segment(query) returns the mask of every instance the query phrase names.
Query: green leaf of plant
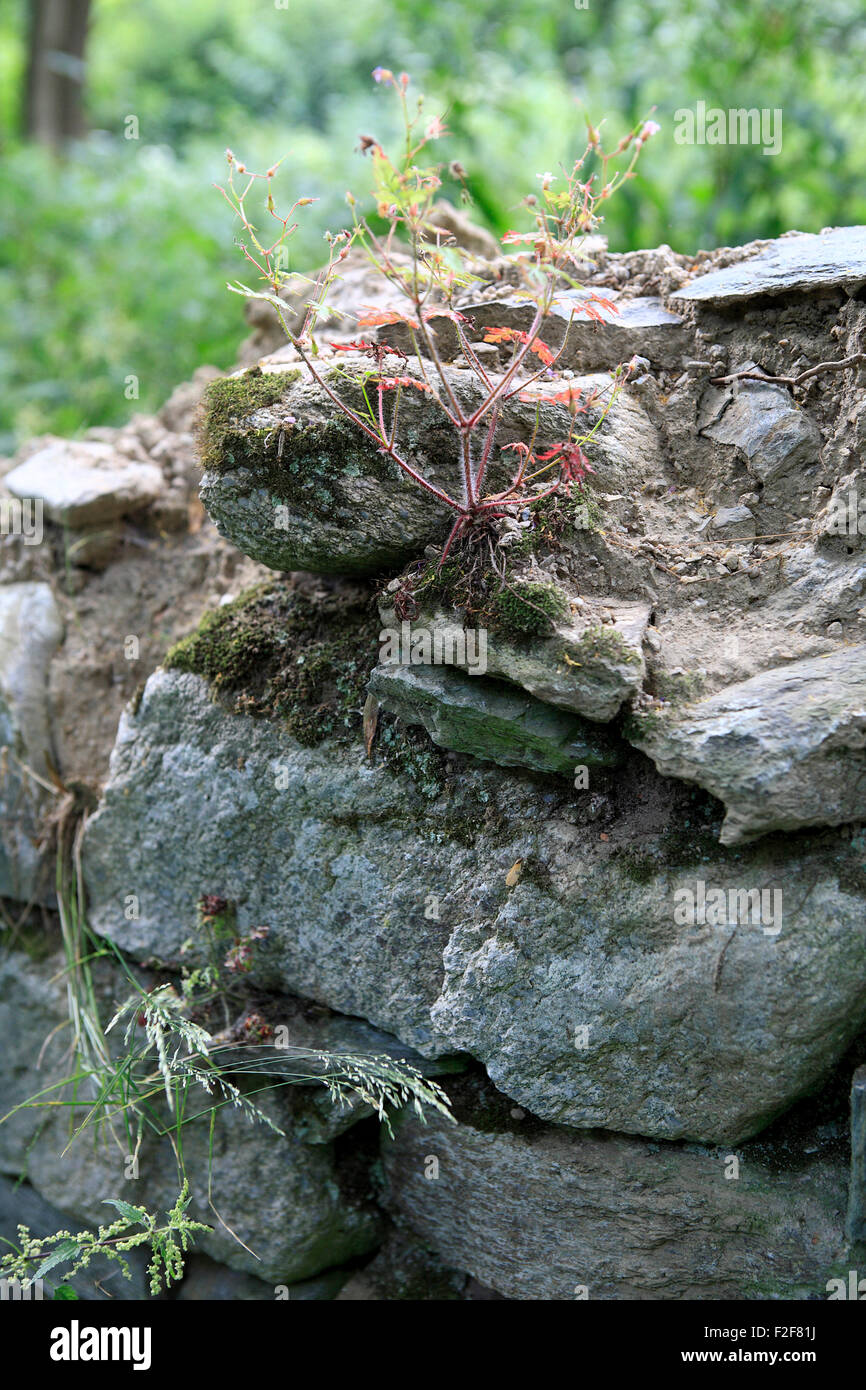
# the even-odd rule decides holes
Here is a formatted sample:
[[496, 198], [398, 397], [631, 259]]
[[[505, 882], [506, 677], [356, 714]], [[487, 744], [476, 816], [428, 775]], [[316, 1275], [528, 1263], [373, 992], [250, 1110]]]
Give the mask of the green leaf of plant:
[[75, 1289], [71, 1286], [67, 1284], [61, 1284], [54, 1290], [53, 1297], [53, 1301], [70, 1300], [78, 1300], [79, 1296]]
[[146, 1227], [148, 1223], [147, 1218], [147, 1214], [141, 1209], [136, 1208], [130, 1204], [120, 1199], [104, 1199], [104, 1204], [109, 1204], [114, 1206], [126, 1219], [142, 1225]]
[[58, 1244], [52, 1252], [40, 1265], [33, 1276], [34, 1280], [40, 1279], [51, 1269], [62, 1262], [67, 1261], [71, 1262], [75, 1260], [80, 1252], [81, 1246], [72, 1239], [65, 1239]]

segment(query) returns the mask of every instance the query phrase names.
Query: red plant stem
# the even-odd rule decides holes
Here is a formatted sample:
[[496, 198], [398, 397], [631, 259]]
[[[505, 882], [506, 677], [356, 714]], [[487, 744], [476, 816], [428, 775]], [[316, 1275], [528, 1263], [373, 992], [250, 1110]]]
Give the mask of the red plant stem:
[[[380, 376], [377, 386], [378, 400], [378, 413], [380, 430], [383, 438], [388, 439], [390, 445], [393, 445], [394, 437], [393, 430], [389, 438], [384, 419], [384, 409], [383, 405], [384, 397], [384, 387]], [[396, 416], [396, 400], [395, 402], [395, 418]], [[381, 361], [380, 363], [380, 372], [381, 370]]]
[[263, 277], [273, 283], [273, 277], [263, 265], [250, 254], [246, 246], [242, 244], [241, 249], [246, 259], [258, 269]]
[[489, 378], [470, 343], [468, 337], [459, 323], [455, 323], [458, 340], [464, 355], [472, 368], [488, 388], [492, 390], [492, 384]]
[[483, 479], [492, 448], [493, 443], [500, 416], [500, 409], [497, 404], [492, 412], [481, 460], [475, 480], [475, 488], [476, 496], [480, 496]]
[[566, 347], [571, 326], [576, 312], [572, 311], [562, 345], [553, 358], [550, 363], [544, 365], [524, 382], [522, 382], [506, 395], [507, 400], [519, 392], [525, 390], [548, 371], [553, 369], [559, 361]]
[[453, 526], [449, 535], [442, 553], [439, 560], [437, 568], [441, 569], [456, 537], [459, 533], [466, 523], [466, 516], [460, 516]]
[[498, 506], [523, 504], [529, 506], [556, 492], [559, 488], [562, 480], [558, 479], [551, 487], [540, 493], [535, 494], [530, 497], [510, 497], [511, 488], [505, 492], [489, 498], [478, 504], [477, 510], [479, 513]]
[[527, 341], [522, 345], [510, 367], [503, 378], [466, 422], [468, 428], [474, 428], [499, 399], [509, 385], [529, 351], [539, 331], [544, 315], [543, 309], [539, 306], [536, 311], [531, 327], [527, 334]]
[[414, 327], [410, 323], [409, 330], [415, 356], [418, 362], [422, 377], [433, 399], [455, 429], [458, 428], [458, 422], [433, 385], [424, 364], [424, 359], [418, 345]]
[[471, 433], [462, 425], [460, 428], [464, 487], [466, 495], [466, 504], [468, 508], [474, 507], [476, 500], [476, 495], [473, 483], [471, 455]]
[[384, 438], [368, 425], [358, 413], [344, 401], [329, 387], [315, 367], [301, 343], [289, 330], [283, 318], [283, 327], [311, 374], [317, 384], [342, 412], [352, 422], [379, 445], [382, 452], [393, 458], [400, 468], [418, 484], [454, 510], [462, 512], [461, 504], [426, 479], [398, 454], [385, 433]]
[[450, 403], [453, 414], [452, 423], [458, 427], [463, 425], [465, 418], [450, 381], [445, 372], [423, 312], [424, 296], [421, 295], [418, 280], [418, 237], [416, 233], [412, 238], [413, 276], [413, 286], [410, 294], [424, 341]]
[[395, 446], [399, 407], [402, 388], [398, 386], [395, 397], [394, 408], [392, 414], [392, 426], [389, 441], [389, 446], [392, 451]]
[[418, 319], [423, 337], [431, 359], [444, 386], [453, 414], [449, 413], [452, 422], [458, 429], [467, 422], [448, 378], [429, 329], [419, 307], [418, 312]]

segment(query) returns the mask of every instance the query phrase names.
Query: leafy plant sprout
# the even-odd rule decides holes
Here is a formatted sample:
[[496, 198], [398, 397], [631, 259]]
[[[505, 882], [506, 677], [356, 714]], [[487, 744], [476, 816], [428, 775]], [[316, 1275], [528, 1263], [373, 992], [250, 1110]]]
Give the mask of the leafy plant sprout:
[[[26, 1226], [17, 1227], [19, 1245], [2, 1260], [3, 1278], [20, 1280], [23, 1286], [42, 1279], [53, 1269], [63, 1266], [65, 1279], [72, 1278], [98, 1257], [115, 1261], [126, 1278], [132, 1277], [126, 1254], [143, 1246], [151, 1248], [148, 1275], [150, 1293], [155, 1296], [183, 1277], [184, 1256], [198, 1233], [210, 1229], [204, 1224], [191, 1219], [185, 1214], [190, 1200], [188, 1184], [185, 1180], [174, 1205], [162, 1221], [143, 1207], [135, 1206], [120, 1199], [106, 1199], [106, 1204], [114, 1206], [120, 1214], [116, 1220], [93, 1231], [86, 1230], [75, 1234], [64, 1229], [44, 1238], [35, 1238]], [[66, 1283], [55, 1291], [54, 1298], [77, 1298], [75, 1291]]]
[[[331, 1052], [291, 1045], [269, 1045], [274, 1032], [257, 1014], [245, 1018], [240, 1026], [212, 1033], [196, 1018], [237, 1000], [233, 982], [250, 968], [252, 950], [268, 935], [265, 927], [238, 936], [232, 904], [215, 895], [205, 895], [197, 905], [197, 924], [205, 963], [185, 970], [177, 988], [170, 981], [147, 987], [137, 979], [115, 943], [95, 937], [86, 920], [80, 858], [82, 821], [69, 814], [57, 839], [57, 887], [64, 949], [71, 1059], [68, 1072], [0, 1116], [0, 1125], [25, 1109], [69, 1114], [69, 1134], [63, 1153], [88, 1130], [114, 1142], [125, 1161], [138, 1158], [145, 1135], [169, 1145], [177, 1168], [179, 1193], [175, 1206], [162, 1217], [112, 1196], [104, 1199], [121, 1213], [116, 1221], [94, 1232], [58, 1232], [40, 1239], [19, 1227], [18, 1243], [0, 1258], [0, 1278], [33, 1281], [54, 1270], [69, 1279], [98, 1255], [114, 1260], [128, 1278], [130, 1271], [124, 1254], [141, 1246], [150, 1247], [149, 1277], [153, 1294], [182, 1276], [184, 1254], [197, 1234], [212, 1229], [187, 1216], [191, 1175], [185, 1163], [183, 1137], [186, 1127], [196, 1122], [208, 1126], [207, 1203], [219, 1224], [242, 1245], [214, 1203], [212, 1165], [215, 1125], [224, 1106], [236, 1108], [249, 1123], [263, 1125], [282, 1138], [286, 1133], [257, 1098], [287, 1086], [324, 1086], [334, 1104], [344, 1108], [361, 1101], [391, 1132], [391, 1112], [409, 1104], [424, 1123], [429, 1109], [454, 1122], [445, 1092], [409, 1061], [385, 1055]], [[116, 965], [130, 992], [105, 1026], [93, 967], [99, 959]], [[54, 1297], [77, 1297], [64, 1283]]]
[[[564, 285], [583, 294], [573, 302], [569, 326], [579, 312], [600, 320], [600, 307], [616, 313], [615, 304], [583, 289], [574, 276], [583, 239], [601, 224], [600, 208], [633, 173], [644, 145], [659, 128], [652, 120], [637, 125], [610, 151], [604, 150], [600, 130], [588, 124], [586, 147], [569, 172], [540, 175], [540, 191], [523, 199], [535, 225], [527, 233], [507, 232], [502, 243], [526, 248], [517, 261], [522, 277], [521, 293], [535, 310], [528, 330], [496, 326], [485, 331], [485, 340], [512, 348], [505, 370], [493, 374], [482, 362], [467, 331], [468, 319], [454, 307], [455, 294], [478, 278], [469, 271], [467, 257], [436, 224], [431, 214], [445, 166], [420, 162], [428, 146], [448, 132], [439, 116], [423, 122], [424, 97], [410, 101], [408, 76], [378, 66], [373, 80], [397, 93], [404, 132], [403, 151], [393, 160], [373, 137], [361, 136], [361, 151], [371, 159], [376, 213], [386, 230], [376, 233], [349, 192], [352, 227], [326, 236], [329, 261], [314, 279], [301, 332], [292, 332], [280, 292], [287, 280], [286, 243], [298, 226], [294, 214], [314, 200], [299, 196], [283, 218], [277, 210], [272, 187], [280, 164], [255, 174], [228, 149], [229, 181], [219, 189], [242, 223], [241, 250], [269, 287], [264, 293], [237, 282], [230, 290], [269, 303], [313, 380], [339, 411], [405, 473], [453, 514], [453, 523], [440, 557], [440, 567], [457, 539], [580, 482], [591, 468], [582, 448], [599, 429], [630, 369], [617, 366], [598, 422], [582, 434], [576, 421], [594, 401], [571, 389], [554, 398], [566, 401], [572, 421], [568, 435], [541, 454], [534, 451], [538, 424], [530, 444], [504, 444], [516, 454], [516, 467], [508, 486], [495, 493], [485, 492], [485, 480], [505, 405], [510, 399], [551, 400], [551, 395], [533, 395], [529, 388], [543, 377], [551, 377], [569, 339], [554, 353], [541, 337], [544, 323]], [[407, 373], [408, 354], [384, 341], [364, 339], [332, 347], [356, 351], [372, 360], [366, 380], [376, 390], [373, 402], [364, 388], [365, 409], [355, 409], [325, 377], [317, 363], [315, 329], [343, 263], [353, 248], [361, 249], [384, 280], [407, 300], [406, 313], [372, 306], [357, 315], [359, 329], [400, 324], [411, 342], [418, 375]], [[434, 401], [453, 431], [461, 481], [457, 496], [425, 476], [411, 461], [399, 427], [400, 398], [405, 390], [423, 391]], [[437, 347], [430, 318], [445, 315], [453, 324], [465, 362], [481, 388], [481, 400], [469, 410], [461, 403]], [[249, 212], [253, 193], [265, 183], [265, 211], [275, 225], [273, 242], [260, 235]], [[449, 174], [465, 187], [465, 170], [452, 162]], [[394, 396], [389, 418], [384, 401]]]

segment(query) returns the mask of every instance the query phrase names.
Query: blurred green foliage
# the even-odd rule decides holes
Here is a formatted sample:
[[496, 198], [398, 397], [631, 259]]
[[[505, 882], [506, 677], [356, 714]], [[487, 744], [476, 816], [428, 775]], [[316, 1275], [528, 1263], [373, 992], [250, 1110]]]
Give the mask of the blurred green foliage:
[[[345, 219], [344, 190], [366, 193], [369, 172], [356, 148], [361, 131], [385, 141], [394, 128], [389, 95], [372, 85], [369, 72], [378, 64], [409, 71], [433, 113], [448, 112], [442, 156], [464, 162], [477, 215], [500, 232], [520, 221], [519, 200], [543, 170], [554, 170], [583, 144], [584, 113], [618, 135], [652, 108], [663, 129], [643, 156], [639, 177], [611, 202], [605, 230], [616, 250], [667, 242], [681, 252], [840, 223], [866, 222], [866, 0], [825, 0], [815, 6], [780, 0], [592, 0], [581, 9], [571, 0], [228, 0], [96, 0], [89, 52], [88, 99], [93, 136], [62, 162], [18, 143], [16, 102], [24, 61], [25, 5], [12, 0], [0, 17], [0, 446], [40, 430], [74, 431], [88, 424], [120, 421], [133, 409], [123, 392], [128, 374], [140, 378], [140, 408], [153, 408], [201, 361], [229, 366], [243, 330], [239, 301], [223, 285], [242, 271], [230, 211], [210, 185], [224, 174], [223, 149], [227, 144], [253, 168], [287, 154], [281, 177], [287, 203], [300, 194], [316, 197], [292, 246], [296, 267], [316, 264], [322, 231]], [[673, 141], [674, 113], [701, 100], [709, 107], [782, 109], [783, 149], [775, 158], [752, 146], [683, 146]], [[139, 139], [124, 139], [126, 117], [137, 117]]]

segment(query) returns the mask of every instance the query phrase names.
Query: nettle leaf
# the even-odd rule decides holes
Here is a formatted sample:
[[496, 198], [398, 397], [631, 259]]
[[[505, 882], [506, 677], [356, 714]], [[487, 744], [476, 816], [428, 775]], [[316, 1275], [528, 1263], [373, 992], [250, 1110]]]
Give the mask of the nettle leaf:
[[121, 1199], [113, 1198], [109, 1199], [104, 1199], [104, 1204], [109, 1204], [114, 1206], [126, 1219], [146, 1227], [148, 1223], [147, 1213], [142, 1209], [135, 1207]]
[[34, 1280], [42, 1279], [46, 1273], [62, 1262], [73, 1262], [78, 1256], [81, 1251], [81, 1247], [74, 1239], [68, 1238], [59, 1242], [51, 1254], [47, 1256], [40, 1265], [33, 1276]]
[[53, 1297], [53, 1301], [79, 1300], [79, 1296], [75, 1289], [70, 1285], [66, 1284], [61, 1284], [54, 1290]]

